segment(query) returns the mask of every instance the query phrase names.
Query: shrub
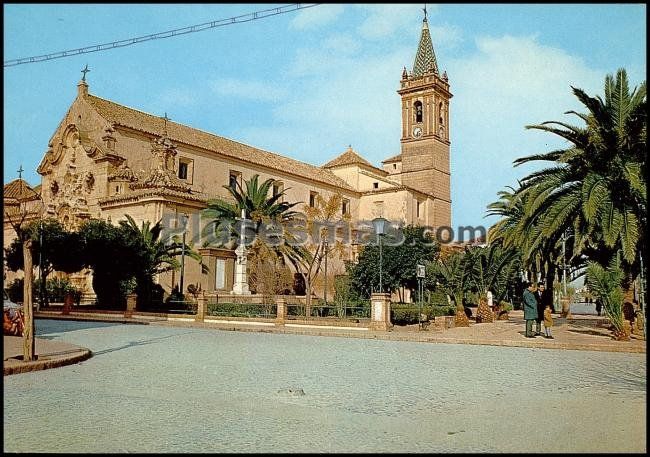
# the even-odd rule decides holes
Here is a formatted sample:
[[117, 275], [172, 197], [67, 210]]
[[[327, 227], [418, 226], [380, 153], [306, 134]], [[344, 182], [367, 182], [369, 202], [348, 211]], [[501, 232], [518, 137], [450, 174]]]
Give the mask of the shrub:
[[269, 317], [271, 318], [276, 316], [276, 309], [274, 305], [267, 305], [243, 303], [209, 303], [207, 306], [207, 314], [214, 316], [250, 317]]
[[[407, 325], [416, 324], [419, 322], [418, 315], [418, 307], [416, 303], [396, 303], [391, 305], [391, 322], [396, 325]], [[430, 319], [439, 316], [451, 316], [455, 315], [456, 309], [454, 306], [444, 305], [445, 306], [431, 305], [423, 305], [421, 308], [421, 313], [428, 316]]]

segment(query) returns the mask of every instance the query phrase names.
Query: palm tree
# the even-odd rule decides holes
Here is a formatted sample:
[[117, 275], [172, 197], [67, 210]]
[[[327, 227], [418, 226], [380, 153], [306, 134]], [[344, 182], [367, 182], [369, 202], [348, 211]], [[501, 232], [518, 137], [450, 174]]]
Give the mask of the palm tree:
[[464, 295], [468, 288], [468, 271], [471, 266], [468, 261], [467, 256], [465, 252], [455, 252], [442, 259], [442, 258], [427, 265], [428, 272], [426, 281], [427, 285], [433, 289], [439, 288], [447, 294], [454, 302], [456, 306], [455, 326], [469, 326], [469, 321], [465, 312], [463, 301]]
[[519, 256], [516, 250], [511, 248], [504, 248], [496, 242], [485, 247], [473, 246], [466, 250], [466, 256], [468, 264], [468, 281], [479, 296], [479, 306], [477, 310], [477, 322], [492, 322], [494, 318], [493, 312], [489, 308], [487, 302], [487, 292], [493, 290], [497, 304], [503, 297], [511, 279], [516, 272], [519, 265]]
[[630, 92], [625, 69], [620, 69], [615, 78], [608, 74], [605, 81], [605, 98], [588, 96], [582, 89], [572, 88], [575, 95], [588, 110], [586, 114], [568, 111], [581, 119], [587, 125], [580, 127], [557, 121], [551, 121], [526, 127], [555, 134], [570, 142], [569, 148], [516, 159], [515, 165], [536, 161], [551, 161], [554, 165], [533, 173], [524, 178], [518, 193], [526, 196], [524, 220], [532, 221], [542, 237], [558, 239], [568, 232], [572, 235], [572, 257], [583, 255], [604, 265], [620, 250], [624, 261], [623, 266], [627, 273], [638, 271], [639, 253], [645, 246], [644, 232], [647, 227], [646, 172], [646, 82]]
[[[283, 201], [287, 188], [269, 197], [269, 192], [275, 180], [269, 178], [259, 185], [259, 175], [255, 174], [245, 182], [245, 190], [237, 181], [234, 187], [229, 185], [223, 185], [235, 202], [220, 198], [213, 199], [208, 201], [207, 208], [203, 210], [203, 215], [213, 219], [210, 223], [205, 226], [204, 233], [208, 233], [224, 225], [229, 226], [229, 236], [235, 233], [233, 225], [235, 220], [241, 217], [241, 210], [244, 209], [248, 218], [253, 221], [255, 235], [259, 234], [263, 226], [268, 228], [272, 225], [278, 229], [278, 234], [267, 234], [270, 246], [260, 245], [259, 238], [255, 240], [255, 253], [269, 249], [296, 267], [306, 255], [306, 250], [296, 243], [291, 243], [293, 234], [283, 229], [282, 224], [294, 220], [299, 214], [291, 209], [300, 202], [290, 203]], [[234, 248], [238, 240], [226, 244]]]
[[[153, 279], [158, 274], [179, 269], [180, 264], [176, 257], [182, 255], [183, 245], [176, 236], [172, 238], [171, 243], [164, 242], [161, 238], [163, 228], [160, 221], [153, 225], [148, 221], [143, 221], [140, 228], [129, 214], [125, 214], [126, 220], [120, 220], [119, 225], [126, 235], [127, 243], [134, 247], [134, 252], [138, 252], [136, 281], [139, 303], [147, 305], [151, 302]], [[186, 255], [201, 263], [203, 272], [207, 271], [207, 266], [202, 264], [202, 256], [185, 244], [184, 249]]]
[[606, 270], [599, 264], [592, 261], [588, 262], [586, 281], [590, 291], [600, 298], [606, 315], [609, 319], [614, 329], [614, 337], [618, 340], [629, 340], [630, 336], [624, 325], [624, 320], [622, 308], [624, 297], [621, 282], [623, 278], [623, 273], [620, 267], [620, 262], [617, 255], [610, 263]]
[[246, 215], [258, 225], [263, 222], [270, 220], [281, 222], [290, 220], [299, 213], [289, 210], [298, 203], [290, 203], [282, 201], [287, 189], [269, 197], [269, 191], [275, 180], [270, 178], [259, 185], [259, 175], [255, 174], [250, 180], [245, 181], [245, 190], [237, 180], [235, 187], [228, 185], [223, 186], [233, 198], [234, 202], [219, 198], [208, 201], [207, 208], [203, 211], [206, 216], [215, 218], [216, 223], [225, 220], [233, 221], [240, 217], [242, 208], [246, 210]]
[[[529, 216], [526, 211], [529, 206], [528, 201], [530, 194], [521, 189], [507, 188], [510, 189], [498, 192], [500, 199], [488, 205], [487, 215], [497, 215], [503, 217], [488, 230], [488, 241], [490, 245], [497, 244], [506, 249], [516, 250], [520, 255], [521, 267], [530, 272], [532, 277], [536, 277], [538, 272], [542, 273], [546, 281], [546, 288], [552, 293], [556, 271], [560, 268], [559, 262], [562, 255], [562, 237], [556, 233], [546, 236], [542, 236], [539, 219], [542, 215]], [[573, 258], [573, 263], [569, 264], [575, 272], [580, 266], [581, 257], [572, 255], [573, 250], [569, 246], [567, 258]]]

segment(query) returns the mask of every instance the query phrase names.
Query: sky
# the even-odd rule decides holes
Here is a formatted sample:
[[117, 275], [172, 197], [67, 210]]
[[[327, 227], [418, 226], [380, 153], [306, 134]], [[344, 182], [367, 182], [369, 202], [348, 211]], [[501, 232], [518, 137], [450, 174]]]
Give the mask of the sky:
[[[91, 69], [86, 78], [91, 94], [162, 117], [166, 113], [173, 121], [316, 165], [322, 165], [351, 146], [374, 165], [400, 152], [401, 117], [398, 90], [403, 66], [411, 71], [422, 28], [423, 4], [324, 4], [270, 17], [114, 49], [4, 68], [4, 183], [17, 178], [19, 165], [25, 169], [23, 176], [31, 185], [41, 183], [36, 169], [46, 150], [49, 140], [75, 97], [85, 64]], [[427, 4], [428, 20], [439, 69], [447, 72], [453, 97], [450, 103], [452, 226], [491, 226], [498, 219], [486, 216], [486, 205], [498, 199], [497, 193], [545, 164], [530, 164], [513, 168], [513, 159], [567, 146], [555, 136], [524, 127], [550, 120], [580, 123], [565, 111], [585, 111], [570, 90], [573, 85], [592, 95], [602, 95], [605, 76], [625, 67], [632, 88], [646, 80], [646, 4], [610, 4]], [[3, 4], [4, 61], [111, 42], [242, 15], [288, 4]]]

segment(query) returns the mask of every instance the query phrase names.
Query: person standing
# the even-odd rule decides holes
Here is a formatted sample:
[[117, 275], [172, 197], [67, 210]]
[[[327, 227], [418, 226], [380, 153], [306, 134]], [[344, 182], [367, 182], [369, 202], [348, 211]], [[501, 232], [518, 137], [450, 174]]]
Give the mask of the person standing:
[[545, 286], [543, 282], [539, 282], [537, 290], [535, 293], [537, 312], [535, 336], [541, 336], [542, 325], [541, 324], [543, 320], [547, 296], [545, 292]]
[[551, 328], [553, 325], [553, 320], [551, 312], [551, 306], [548, 302], [544, 310], [544, 326], [546, 334], [545, 338], [551, 339], [555, 339], [554, 338], [551, 333]]
[[524, 318], [526, 322], [526, 327], [525, 336], [528, 338], [532, 338], [535, 336], [532, 331], [533, 323], [537, 318], [537, 301], [534, 293], [535, 291], [535, 284], [532, 282], [526, 282], [526, 288], [523, 293], [523, 302]]
[[595, 305], [598, 316], [602, 315], [601, 314], [602, 306], [602, 302], [599, 296], [597, 299], [596, 297]]

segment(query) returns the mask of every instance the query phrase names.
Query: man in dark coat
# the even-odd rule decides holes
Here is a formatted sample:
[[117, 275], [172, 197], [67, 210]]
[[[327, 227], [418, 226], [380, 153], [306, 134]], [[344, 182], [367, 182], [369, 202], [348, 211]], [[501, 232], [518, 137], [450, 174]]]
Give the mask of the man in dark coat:
[[548, 295], [545, 290], [545, 284], [539, 281], [537, 291], [535, 292], [535, 296], [537, 303], [537, 316], [536, 323], [535, 336], [541, 336], [541, 324], [543, 320], [544, 310], [546, 306], [548, 298]]
[[534, 336], [533, 331], [532, 333], [533, 322], [536, 321], [538, 315], [537, 310], [537, 301], [534, 293], [535, 289], [535, 284], [531, 282], [526, 283], [527, 288], [523, 291], [523, 302], [524, 318], [526, 322], [526, 327], [525, 336], [528, 338], [533, 338]]

